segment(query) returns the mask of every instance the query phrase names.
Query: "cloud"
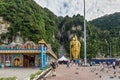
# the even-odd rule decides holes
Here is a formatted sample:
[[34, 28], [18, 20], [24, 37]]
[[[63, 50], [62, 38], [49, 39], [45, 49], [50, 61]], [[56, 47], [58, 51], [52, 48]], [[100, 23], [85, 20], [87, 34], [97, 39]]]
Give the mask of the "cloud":
[[[49, 9], [55, 14], [58, 16], [64, 16], [68, 15], [71, 16], [75, 15], [79, 13], [79, 14], [83, 15], [83, 11], [84, 7], [83, 8], [84, 4], [83, 6], [83, 0], [35, 0], [39, 5], [43, 7], [47, 7]], [[106, 14], [111, 14], [115, 12], [120, 12], [120, 7], [119, 9], [120, 5], [120, 0], [86, 0], [86, 19], [89, 20], [94, 19], [98, 17], [102, 16]]]

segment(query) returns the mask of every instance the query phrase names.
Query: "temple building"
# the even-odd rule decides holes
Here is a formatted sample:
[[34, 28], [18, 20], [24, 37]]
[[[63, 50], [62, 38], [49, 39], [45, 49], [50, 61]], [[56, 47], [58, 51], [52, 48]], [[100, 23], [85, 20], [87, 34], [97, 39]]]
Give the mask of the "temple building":
[[47, 66], [49, 62], [49, 61], [54, 60], [58, 59], [57, 58], [53, 51], [52, 50], [50, 45], [46, 44], [47, 43], [43, 40], [42, 40], [38, 42], [38, 44], [33, 43], [35, 42], [29, 41], [25, 42], [24, 44], [18, 43], [13, 42], [8, 45], [0, 45], [0, 66], [4, 65], [6, 67], [26, 67], [24, 68], [29, 67], [40, 67], [41, 69]]

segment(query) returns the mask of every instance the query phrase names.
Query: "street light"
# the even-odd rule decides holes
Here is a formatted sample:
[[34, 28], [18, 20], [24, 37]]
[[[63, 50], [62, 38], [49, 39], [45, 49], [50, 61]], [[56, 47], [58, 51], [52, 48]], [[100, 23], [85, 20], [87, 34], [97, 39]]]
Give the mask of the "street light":
[[87, 65], [87, 61], [86, 54], [86, 26], [85, 13], [85, 0], [84, 1], [84, 65]]
[[111, 40], [110, 43], [110, 57], [112, 57], [111, 54], [112, 54], [111, 47]]

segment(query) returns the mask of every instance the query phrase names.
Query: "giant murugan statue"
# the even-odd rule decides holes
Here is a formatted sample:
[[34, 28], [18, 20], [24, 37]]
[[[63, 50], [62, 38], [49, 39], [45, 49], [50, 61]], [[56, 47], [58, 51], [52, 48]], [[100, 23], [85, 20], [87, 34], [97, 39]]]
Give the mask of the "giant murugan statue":
[[73, 59], [79, 59], [80, 55], [80, 49], [81, 45], [77, 38], [76, 34], [72, 39], [72, 41], [70, 43], [70, 58]]

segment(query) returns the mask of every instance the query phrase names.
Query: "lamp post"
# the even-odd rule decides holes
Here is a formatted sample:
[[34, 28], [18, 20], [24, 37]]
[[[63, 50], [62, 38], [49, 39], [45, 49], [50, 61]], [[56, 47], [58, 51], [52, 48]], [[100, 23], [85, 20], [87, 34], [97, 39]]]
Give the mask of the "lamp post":
[[112, 54], [111, 49], [111, 40], [110, 43], [110, 57], [112, 57], [111, 54]]
[[87, 65], [87, 61], [86, 54], [86, 26], [85, 13], [85, 0], [84, 1], [84, 65]]

